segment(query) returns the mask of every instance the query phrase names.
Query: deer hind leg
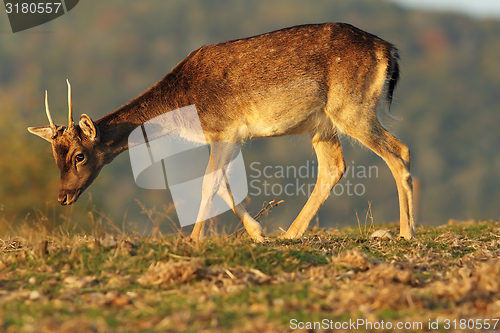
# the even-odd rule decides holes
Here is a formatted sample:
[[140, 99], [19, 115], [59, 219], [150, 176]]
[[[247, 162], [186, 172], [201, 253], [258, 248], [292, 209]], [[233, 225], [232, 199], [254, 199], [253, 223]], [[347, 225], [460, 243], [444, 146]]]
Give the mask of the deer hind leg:
[[313, 138], [313, 142], [318, 162], [318, 176], [316, 184], [312, 194], [299, 214], [282, 238], [292, 239], [301, 237], [306, 230], [311, 220], [321, 206], [328, 197], [333, 187], [341, 178], [345, 170], [345, 162], [343, 157], [342, 150], [337, 134], [327, 138], [323, 138], [317, 133]]
[[400, 235], [406, 239], [410, 239], [415, 236], [415, 230], [413, 214], [412, 178], [410, 172], [410, 153], [407, 146], [383, 127], [375, 116], [368, 122], [364, 122], [360, 121], [356, 126], [338, 126], [344, 133], [356, 139], [369, 148], [383, 159], [390, 169], [396, 182], [398, 192], [400, 211]]

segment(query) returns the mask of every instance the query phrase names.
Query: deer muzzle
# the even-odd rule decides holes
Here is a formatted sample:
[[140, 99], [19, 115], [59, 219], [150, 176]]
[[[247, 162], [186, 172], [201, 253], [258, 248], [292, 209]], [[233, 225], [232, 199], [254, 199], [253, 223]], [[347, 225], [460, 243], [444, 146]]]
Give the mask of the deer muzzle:
[[78, 200], [80, 194], [80, 190], [78, 190], [76, 191], [69, 192], [65, 191], [60, 191], [58, 197], [58, 201], [61, 205], [65, 206], [66, 205], [70, 205], [77, 201], [77, 198]]

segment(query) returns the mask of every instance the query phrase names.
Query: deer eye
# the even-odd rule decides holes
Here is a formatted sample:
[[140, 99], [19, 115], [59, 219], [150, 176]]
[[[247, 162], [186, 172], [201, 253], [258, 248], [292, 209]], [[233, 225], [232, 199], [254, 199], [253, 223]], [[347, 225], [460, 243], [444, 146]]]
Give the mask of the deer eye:
[[82, 153], [78, 154], [75, 157], [76, 162], [81, 162], [85, 159], [85, 155]]

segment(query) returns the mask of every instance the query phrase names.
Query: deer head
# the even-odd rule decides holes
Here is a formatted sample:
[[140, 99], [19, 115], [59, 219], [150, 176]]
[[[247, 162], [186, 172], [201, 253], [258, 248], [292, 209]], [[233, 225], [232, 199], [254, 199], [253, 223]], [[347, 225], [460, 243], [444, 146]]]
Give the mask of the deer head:
[[58, 196], [58, 200], [61, 205], [69, 205], [75, 202], [83, 191], [88, 188], [98, 175], [103, 166], [107, 163], [105, 147], [100, 143], [100, 136], [99, 129], [89, 116], [84, 114], [80, 117], [79, 124], [75, 125], [72, 118], [71, 85], [67, 79], [68, 89], [68, 93], [69, 119], [68, 126], [58, 126], [53, 123], [49, 110], [47, 92], [45, 94], [45, 104], [46, 112], [50, 125], [42, 127], [29, 127], [28, 131], [48, 141], [52, 144], [53, 154], [57, 165], [60, 171], [60, 187]]

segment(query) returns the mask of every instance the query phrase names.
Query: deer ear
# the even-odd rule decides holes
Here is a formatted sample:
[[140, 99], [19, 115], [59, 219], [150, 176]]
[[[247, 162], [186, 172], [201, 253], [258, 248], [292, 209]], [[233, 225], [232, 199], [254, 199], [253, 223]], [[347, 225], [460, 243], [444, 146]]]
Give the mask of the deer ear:
[[46, 126], [44, 127], [29, 127], [28, 130], [29, 132], [42, 138], [51, 143], [53, 142], [53, 130], [50, 126]]
[[92, 141], [98, 141], [99, 139], [99, 131], [98, 127], [97, 127], [89, 116], [85, 114], [82, 114], [79, 121], [79, 125], [84, 135], [85, 135]]

